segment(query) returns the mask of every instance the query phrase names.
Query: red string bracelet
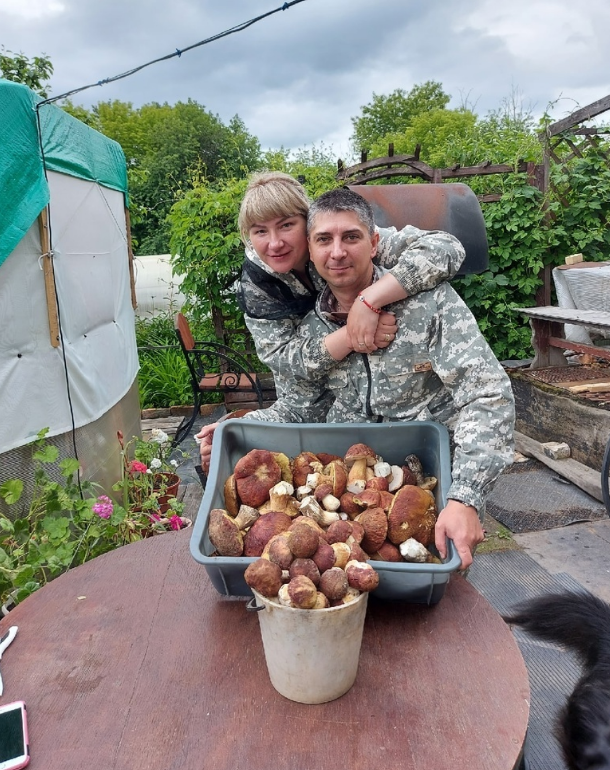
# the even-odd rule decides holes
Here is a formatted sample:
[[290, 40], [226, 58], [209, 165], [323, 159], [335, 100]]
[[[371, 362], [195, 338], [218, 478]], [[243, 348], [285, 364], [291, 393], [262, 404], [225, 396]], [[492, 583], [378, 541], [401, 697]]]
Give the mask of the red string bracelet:
[[379, 315], [382, 313], [382, 310], [371, 305], [364, 297], [361, 293], [359, 294], [358, 295], [358, 299], [369, 309], [375, 313]]

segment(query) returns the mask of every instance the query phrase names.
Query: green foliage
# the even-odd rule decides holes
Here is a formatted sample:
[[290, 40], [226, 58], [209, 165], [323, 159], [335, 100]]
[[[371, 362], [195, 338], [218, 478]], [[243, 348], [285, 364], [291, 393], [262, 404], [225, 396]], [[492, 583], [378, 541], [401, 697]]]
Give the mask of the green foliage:
[[25, 486], [20, 479], [7, 479], [0, 487], [0, 497], [17, 511], [14, 521], [0, 511], [0, 601], [5, 602], [9, 595], [17, 603], [46, 583], [66, 570], [139, 537], [127, 524], [125, 512], [117, 508], [107, 519], [100, 517], [93, 508], [96, 502], [96, 484], [78, 479], [78, 461], [71, 457], [58, 462], [58, 448], [45, 442], [48, 429], [43, 429], [31, 445], [34, 470], [34, 487], [29, 505], [20, 507]]
[[14, 53], [0, 46], [0, 77], [10, 81], [24, 84], [44, 98], [48, 97], [48, 82], [53, 72], [53, 64], [47, 55], [36, 56], [30, 59], [22, 53]]
[[[190, 377], [184, 356], [179, 347], [174, 329], [172, 317], [170, 313], [152, 318], [136, 320], [136, 336], [140, 366], [138, 377], [140, 408], [164, 408], [169, 406], [189, 404], [193, 402], [193, 396]], [[196, 339], [213, 339], [215, 335], [210, 320], [205, 318], [198, 322], [189, 322]], [[205, 403], [215, 403], [221, 399], [221, 394], [210, 394], [205, 396]]]
[[483, 207], [489, 243], [489, 268], [484, 274], [467, 276], [454, 282], [455, 287], [473, 312], [483, 333], [499, 359], [522, 359], [531, 355], [529, 326], [513, 308], [535, 305], [535, 292], [540, 288], [540, 272], [544, 264], [548, 242], [543, 226], [542, 194], [526, 182], [522, 175], [512, 175], [510, 181], [506, 181], [504, 194], [501, 200]]
[[351, 119], [354, 129], [352, 140], [354, 151], [358, 153], [362, 150], [370, 150], [373, 144], [389, 134], [401, 132], [411, 125], [415, 117], [431, 110], [444, 109], [451, 97], [443, 91], [441, 84], [433, 81], [427, 81], [420, 85], [415, 85], [408, 93], [399, 88], [387, 96], [373, 93], [372, 102], [362, 107], [362, 115]]
[[191, 313], [196, 320], [211, 316], [213, 308], [228, 316], [238, 317], [239, 313], [231, 287], [238, 277], [243, 257], [243, 248], [237, 228], [237, 218], [240, 202], [247, 184], [246, 180], [231, 179], [215, 184], [201, 178], [194, 178], [192, 187], [175, 203], [169, 216], [171, 228], [171, 252], [176, 255], [172, 261], [175, 271], [185, 276], [180, 288], [190, 301]]
[[191, 175], [205, 176], [209, 180], [242, 177], [258, 166], [260, 154], [260, 146], [257, 139], [250, 134], [238, 116], [233, 116], [227, 127], [219, 118], [194, 101], [179, 102], [174, 105], [151, 103], [134, 110], [131, 103], [116, 101], [99, 102], [89, 111], [66, 102], [64, 109], [120, 144], [127, 158], [131, 208], [131, 223], [134, 246], [138, 254], [161, 254], [169, 252], [169, 226], [166, 216], [183, 189], [189, 189]]

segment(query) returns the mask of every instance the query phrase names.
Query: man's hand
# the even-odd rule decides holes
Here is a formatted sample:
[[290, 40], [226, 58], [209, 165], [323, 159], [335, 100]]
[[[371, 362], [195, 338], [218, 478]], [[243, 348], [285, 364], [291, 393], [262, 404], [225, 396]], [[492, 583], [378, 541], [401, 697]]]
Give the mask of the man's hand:
[[199, 444], [199, 449], [202, 467], [206, 474], [209, 472], [209, 467], [211, 456], [213, 435], [218, 423], [214, 423], [209, 425], [204, 426], [195, 437]]
[[378, 317], [378, 323], [374, 338], [374, 345], [378, 348], [386, 348], [394, 339], [398, 329], [394, 313], [384, 312]]
[[397, 330], [396, 320], [394, 314], [385, 311], [378, 315], [374, 313], [361, 302], [355, 301], [351, 307], [347, 320], [347, 337], [349, 346], [356, 352], [365, 353], [373, 352], [378, 349], [387, 347], [395, 337]]
[[483, 541], [484, 533], [475, 508], [464, 504], [458, 501], [450, 499], [445, 507], [439, 514], [435, 530], [435, 544], [440, 556], [444, 559], [447, 551], [446, 538], [451, 538], [461, 559], [461, 570], [468, 568], [473, 562], [473, 552], [477, 544]]

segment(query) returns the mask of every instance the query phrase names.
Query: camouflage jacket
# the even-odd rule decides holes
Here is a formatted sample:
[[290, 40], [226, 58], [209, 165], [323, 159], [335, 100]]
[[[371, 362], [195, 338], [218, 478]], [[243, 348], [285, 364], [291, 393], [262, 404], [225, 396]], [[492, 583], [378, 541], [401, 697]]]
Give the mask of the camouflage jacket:
[[[437, 287], [389, 306], [396, 315], [398, 323], [397, 337], [389, 347], [369, 355], [353, 353], [341, 362], [335, 362], [320, 345], [320, 369], [328, 368], [329, 374], [317, 379], [319, 392], [328, 388], [336, 399], [327, 416], [327, 422], [377, 422], [403, 420], [433, 420], [443, 423], [450, 431], [454, 445], [451, 486], [447, 497], [475, 506], [482, 516], [485, 499], [498, 475], [512, 460], [512, 437], [514, 422], [514, 402], [509, 379], [490, 349], [467, 306], [446, 282]], [[300, 402], [297, 394], [283, 396], [271, 408], [250, 413], [249, 419], [284, 422], [314, 422], [319, 420], [308, 405]], [[319, 298], [316, 308], [303, 321], [301, 332], [316, 340], [338, 327], [327, 310], [328, 288]], [[297, 378], [307, 375], [306, 368], [303, 364]]]
[[[317, 294], [325, 285], [312, 264], [308, 265], [309, 275], [317, 291], [311, 291], [294, 273], [278, 274], [265, 265], [252, 248], [247, 248], [245, 261], [238, 293], [239, 304], [244, 312], [246, 324], [254, 339], [258, 356], [273, 372], [278, 396], [285, 394], [297, 396], [303, 404], [315, 409], [316, 421], [322, 421], [333, 399], [327, 394], [322, 394], [316, 386], [311, 387], [305, 378], [295, 379], [292, 369], [299, 364], [303, 338], [297, 334], [302, 318], [314, 307]], [[465, 254], [462, 244], [453, 236], [443, 231], [424, 231], [412, 226], [407, 226], [398, 232], [395, 228], [379, 228], [380, 240], [375, 263], [389, 270], [409, 295], [433, 288], [440, 282], [454, 276], [463, 262]], [[318, 377], [331, 367], [329, 362], [324, 371], [318, 371]], [[313, 341], [306, 336], [307, 344], [314, 345]], [[319, 359], [317, 351], [313, 351], [312, 356]]]

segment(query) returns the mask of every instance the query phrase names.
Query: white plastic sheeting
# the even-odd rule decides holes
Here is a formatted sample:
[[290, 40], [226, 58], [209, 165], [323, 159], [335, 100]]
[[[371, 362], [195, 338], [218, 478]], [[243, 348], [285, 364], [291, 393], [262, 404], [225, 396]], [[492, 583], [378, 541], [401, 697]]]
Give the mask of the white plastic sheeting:
[[40, 263], [41, 247], [37, 221], [0, 268], [0, 453], [29, 443], [42, 427], [49, 427], [51, 436], [71, 431], [74, 423], [76, 429], [99, 418], [123, 398], [134, 382], [138, 369], [134, 314], [131, 303], [128, 252], [123, 193], [63, 174], [49, 172], [51, 229], [62, 344], [57, 348], [51, 347], [43, 274]]
[[136, 257], [134, 263], [136, 296], [137, 302], [136, 315], [143, 318], [152, 317], [161, 313], [180, 311], [185, 301], [185, 297], [180, 290], [182, 276], [172, 275], [171, 259], [170, 255], [149, 255]]
[[[595, 266], [564, 268], [554, 268], [552, 272], [559, 306], [566, 308], [610, 312], [610, 263], [601, 263]], [[580, 344], [592, 344], [592, 337], [610, 338], [610, 333], [606, 330], [569, 324], [564, 324], [566, 339]]]

